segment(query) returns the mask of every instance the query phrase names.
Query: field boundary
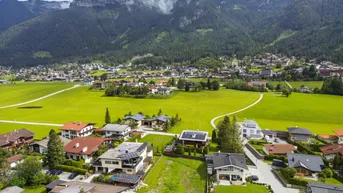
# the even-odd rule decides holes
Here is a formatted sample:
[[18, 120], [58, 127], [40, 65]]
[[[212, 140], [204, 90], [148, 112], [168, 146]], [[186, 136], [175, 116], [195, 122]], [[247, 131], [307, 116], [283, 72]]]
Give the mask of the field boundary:
[[227, 116], [241, 112], [250, 108], [254, 106], [260, 102], [263, 98], [264, 95], [262, 94], [261, 93], [259, 99], [252, 104], [246, 107], [236, 111], [222, 115], [216, 117], [211, 120], [210, 123], [214, 129], [217, 129], [215, 124], [215, 120], [216, 120], [225, 116]]
[[44, 96], [28, 101], [24, 102], [11, 105], [4, 106], [0, 107], [0, 109], [4, 109], [14, 107], [25, 105], [31, 103], [42, 100], [46, 98], [50, 97], [63, 92], [76, 88], [80, 86], [81, 85], [77, 84], [72, 87], [58, 91]]
[[63, 124], [59, 124], [47, 123], [29, 122], [19, 121], [1, 120], [0, 119], [0, 123], [5, 123], [18, 124], [31, 125], [46, 126], [61, 127], [63, 126]]
[[289, 83], [289, 82], [285, 80], [285, 82], [292, 90], [293, 88]]

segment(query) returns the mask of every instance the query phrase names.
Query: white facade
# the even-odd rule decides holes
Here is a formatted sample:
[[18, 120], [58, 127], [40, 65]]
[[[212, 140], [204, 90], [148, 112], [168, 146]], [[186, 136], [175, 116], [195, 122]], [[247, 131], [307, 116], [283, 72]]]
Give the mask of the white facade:
[[246, 138], [259, 139], [263, 138], [263, 132], [262, 134], [261, 129], [255, 121], [251, 120], [246, 120], [242, 123], [240, 123], [241, 135], [242, 138]]
[[94, 126], [93, 125], [89, 125], [83, 128], [83, 129], [79, 131], [71, 130], [62, 130], [62, 137], [64, 137], [68, 139], [72, 139], [78, 137], [84, 137], [88, 136], [92, 134], [94, 130]]
[[216, 173], [216, 180], [219, 182], [223, 180], [228, 181], [240, 181], [244, 182], [246, 177], [247, 177], [248, 171], [248, 170], [231, 165], [226, 165], [228, 166], [217, 167], [219, 168], [214, 168], [214, 169]]
[[86, 163], [91, 163], [92, 161], [92, 156], [91, 156], [80, 154], [70, 153], [68, 152], [65, 154], [68, 159], [77, 160], [83, 159], [85, 162]]

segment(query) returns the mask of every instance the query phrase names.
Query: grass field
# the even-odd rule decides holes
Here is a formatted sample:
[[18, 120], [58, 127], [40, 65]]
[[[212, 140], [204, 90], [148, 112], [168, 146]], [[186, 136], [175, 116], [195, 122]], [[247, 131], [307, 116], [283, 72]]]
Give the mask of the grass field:
[[[216, 193], [267, 193], [269, 192], [265, 186], [256, 185], [254, 184], [247, 184], [247, 186], [216, 186]], [[276, 191], [278, 190], [273, 190]]]
[[205, 163], [201, 161], [181, 158], [173, 158], [164, 156], [155, 166], [148, 176], [144, 182], [149, 186], [147, 187], [141, 188], [136, 192], [141, 193], [153, 192], [164, 193], [201, 193], [205, 191], [206, 175], [206, 167]]
[[166, 145], [172, 141], [174, 137], [173, 136], [157, 135], [150, 134], [139, 140], [139, 142], [148, 142], [150, 146], [151, 145], [153, 144], [154, 147], [158, 147], [160, 151], [162, 151]]
[[323, 81], [303, 81], [301, 82], [289, 82], [292, 87], [295, 88], [299, 88], [303, 85], [304, 85], [310, 88], [314, 88], [313, 89], [317, 87], [317, 88], [321, 89], [323, 84]]
[[208, 131], [213, 131], [209, 122], [213, 117], [243, 108], [255, 102], [259, 98], [259, 93], [243, 92], [224, 89], [217, 91], [187, 92], [180, 92], [173, 97], [168, 99], [140, 99], [109, 97], [103, 97], [103, 92], [91, 92], [85, 87], [82, 87], [64, 92], [37, 102], [30, 104], [30, 106], [43, 106], [39, 109], [25, 109], [13, 108], [0, 110], [1, 119], [6, 120], [12, 120], [49, 123], [58, 123], [62, 124], [69, 121], [80, 121], [96, 123], [99, 127], [104, 124], [105, 111], [108, 106], [113, 121], [121, 118], [130, 111], [134, 113], [142, 112], [150, 115], [157, 114], [159, 109], [162, 109], [163, 113], [174, 117], [177, 112], [182, 120], [180, 124], [170, 130], [173, 133], [180, 133], [185, 129], [196, 129]]
[[23, 193], [45, 193], [46, 191], [46, 190], [45, 186], [41, 185], [42, 186], [32, 187], [25, 187]]
[[0, 85], [0, 106], [2, 106], [14, 104], [27, 101], [41, 97], [55, 92], [63, 89], [71, 87], [75, 84], [71, 83], [59, 82], [54, 82], [52, 83], [26, 83], [10, 84]]
[[0, 123], [0, 134], [13, 131], [14, 130], [18, 130], [24, 128], [28, 129], [33, 132], [35, 133], [35, 134], [34, 138], [39, 140], [47, 136], [50, 130], [53, 129], [59, 132], [59, 127], [42, 126], [32, 125], [17, 124], [5, 123]]

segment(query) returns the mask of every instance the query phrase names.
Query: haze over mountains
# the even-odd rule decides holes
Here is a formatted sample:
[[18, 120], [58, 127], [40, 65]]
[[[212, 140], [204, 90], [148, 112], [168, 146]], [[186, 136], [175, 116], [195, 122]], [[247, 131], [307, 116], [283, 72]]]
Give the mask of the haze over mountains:
[[[0, 44], [0, 64], [13, 65], [36, 65], [68, 59], [83, 59], [90, 60], [94, 58], [115, 62], [122, 62], [137, 54], [151, 53], [162, 56], [166, 62], [192, 60], [206, 56], [230, 55], [235, 54], [242, 56], [266, 51], [279, 52], [290, 55], [313, 57], [320, 57], [343, 63], [343, 1], [339, 0], [124, 0], [75, 0], [70, 5], [69, 10], [58, 7], [47, 9], [42, 9], [44, 2], [37, 0], [35, 10], [26, 2], [18, 2], [11, 0], [1, 0], [0, 5]], [[36, 52], [43, 53], [50, 53], [45, 56], [36, 57]], [[1, 11], [11, 9], [17, 10], [17, 12]]]

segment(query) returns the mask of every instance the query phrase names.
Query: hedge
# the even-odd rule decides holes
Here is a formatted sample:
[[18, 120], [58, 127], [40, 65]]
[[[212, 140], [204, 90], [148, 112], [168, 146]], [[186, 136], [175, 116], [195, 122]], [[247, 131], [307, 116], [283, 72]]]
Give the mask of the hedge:
[[343, 182], [343, 177], [338, 174], [335, 172], [333, 172], [333, 176], [332, 177], [337, 180], [341, 182], [342, 184]]
[[272, 160], [276, 159], [284, 161], [282, 162], [287, 162], [287, 157], [286, 156], [278, 155], [273, 155], [269, 154], [271, 155], [266, 155], [264, 156], [264, 160], [274, 161]]
[[285, 170], [283, 167], [280, 171], [281, 174], [288, 183], [295, 185], [304, 186], [306, 187], [308, 182], [306, 181], [295, 178], [293, 178], [289, 177], [285, 171]]
[[321, 153], [313, 151], [304, 145], [300, 143], [294, 142], [288, 139], [287, 138], [287, 142], [295, 146], [297, 146], [297, 150], [301, 152], [304, 151], [308, 154], [313, 155], [321, 155]]
[[81, 175], [85, 175], [87, 172], [87, 170], [79, 168], [73, 167], [74, 166], [60, 165], [56, 165], [55, 168], [56, 169], [62, 170], [67, 172], [76, 173]]
[[63, 164], [64, 165], [71, 166], [82, 169], [84, 164], [84, 161], [78, 161], [67, 159], [66, 159]]

